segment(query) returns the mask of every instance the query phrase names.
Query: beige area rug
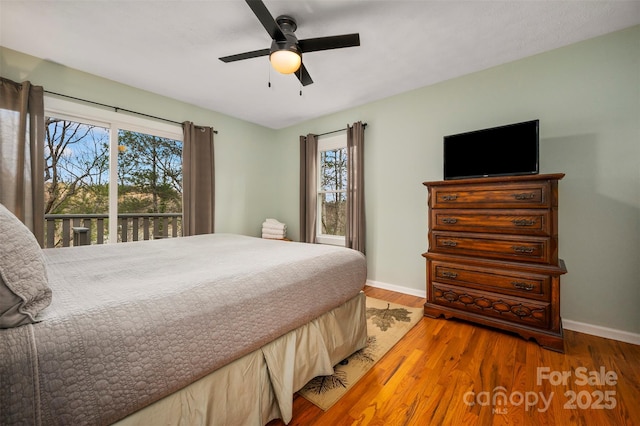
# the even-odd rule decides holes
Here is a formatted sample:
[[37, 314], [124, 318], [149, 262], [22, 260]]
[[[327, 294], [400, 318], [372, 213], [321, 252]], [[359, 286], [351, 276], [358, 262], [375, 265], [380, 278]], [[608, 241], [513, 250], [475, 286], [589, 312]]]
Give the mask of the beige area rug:
[[335, 366], [333, 375], [316, 377], [309, 382], [298, 393], [318, 407], [326, 411], [334, 404], [385, 354], [423, 317], [423, 309], [404, 306], [377, 299], [367, 297], [366, 302], [367, 327], [368, 337], [367, 346], [350, 356], [346, 361]]

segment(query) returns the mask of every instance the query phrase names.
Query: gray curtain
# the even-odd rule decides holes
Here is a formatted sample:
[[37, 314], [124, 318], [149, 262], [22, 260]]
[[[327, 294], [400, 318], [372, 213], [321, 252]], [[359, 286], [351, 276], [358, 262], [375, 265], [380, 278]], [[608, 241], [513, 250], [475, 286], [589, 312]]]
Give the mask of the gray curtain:
[[317, 209], [317, 151], [318, 141], [316, 135], [310, 134], [306, 136], [300, 136], [300, 238], [302, 242], [316, 243]]
[[184, 134], [183, 153], [183, 236], [214, 233], [215, 195], [214, 148], [214, 129], [210, 127], [195, 126], [192, 122], [183, 122], [183, 129]]
[[34, 86], [29, 82], [18, 83], [0, 77], [0, 202], [25, 224], [34, 234], [42, 247], [44, 239], [44, 175], [45, 165], [44, 154], [45, 122], [44, 113], [43, 90], [42, 86]]
[[345, 246], [359, 251], [365, 254], [366, 244], [366, 229], [365, 210], [364, 187], [364, 124], [361, 122], [357, 122], [352, 125], [347, 127], [347, 212]]

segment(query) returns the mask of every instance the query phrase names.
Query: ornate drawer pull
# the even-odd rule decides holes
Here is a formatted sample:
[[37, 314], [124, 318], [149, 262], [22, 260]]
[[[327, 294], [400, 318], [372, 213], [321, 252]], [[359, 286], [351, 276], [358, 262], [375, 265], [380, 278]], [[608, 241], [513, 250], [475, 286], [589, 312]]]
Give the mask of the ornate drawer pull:
[[515, 282], [510, 283], [516, 288], [528, 291], [532, 291], [534, 289], [534, 285], [530, 283], [520, 282]]
[[512, 248], [515, 252], [520, 253], [524, 253], [529, 254], [533, 253], [535, 249], [531, 247], [521, 246], [513, 246]]
[[531, 226], [535, 224], [536, 222], [536, 220], [526, 219], [514, 219], [513, 222], [515, 226]]
[[454, 272], [447, 271], [443, 271], [445, 272], [442, 272], [442, 276], [446, 278], [454, 279], [457, 278], [458, 274]]
[[456, 194], [453, 194], [449, 195], [444, 195], [442, 198], [443, 201], [453, 201], [457, 200], [457, 196]]
[[536, 194], [537, 193], [518, 193], [513, 195], [516, 200], [530, 200], [535, 198]]
[[443, 218], [442, 221], [443, 223], [448, 224], [454, 224], [458, 222], [457, 218]]
[[445, 240], [441, 242], [442, 245], [448, 247], [456, 247], [458, 243], [455, 241], [449, 240]]

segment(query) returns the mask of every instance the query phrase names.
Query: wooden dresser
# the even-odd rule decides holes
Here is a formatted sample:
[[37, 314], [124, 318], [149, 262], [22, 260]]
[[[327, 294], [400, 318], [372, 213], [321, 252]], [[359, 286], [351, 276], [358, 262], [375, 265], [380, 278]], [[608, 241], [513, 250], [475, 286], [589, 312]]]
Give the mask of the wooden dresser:
[[526, 339], [534, 338], [541, 346], [560, 352], [564, 352], [563, 335], [560, 313], [560, 276], [566, 272], [564, 262], [558, 258], [558, 182], [565, 174], [534, 175], [452, 180], [423, 183], [428, 189], [429, 223], [429, 251], [423, 254], [427, 262], [427, 300], [424, 307], [425, 315], [434, 318], [442, 315], [466, 320], [516, 333]]

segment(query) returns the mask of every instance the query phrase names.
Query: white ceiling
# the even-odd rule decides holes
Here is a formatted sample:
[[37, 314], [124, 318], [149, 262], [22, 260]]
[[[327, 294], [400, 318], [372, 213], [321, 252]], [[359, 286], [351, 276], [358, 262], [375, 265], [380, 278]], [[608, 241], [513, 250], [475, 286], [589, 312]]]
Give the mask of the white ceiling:
[[[640, 23], [640, 1], [527, 1], [326, 0], [263, 0], [273, 17], [283, 14], [292, 15], [298, 22], [297, 37], [301, 39], [359, 32], [361, 47], [309, 53], [302, 58], [315, 84], [303, 87], [303, 96], [299, 96], [300, 84], [294, 76], [271, 73], [267, 57], [224, 64], [218, 57], [270, 47], [270, 38], [244, 0], [96, 1], [16, 1], [0, 0], [0, 45], [44, 59], [275, 129], [508, 62], [631, 26]], [[269, 73], [272, 87], [268, 87]]]

